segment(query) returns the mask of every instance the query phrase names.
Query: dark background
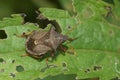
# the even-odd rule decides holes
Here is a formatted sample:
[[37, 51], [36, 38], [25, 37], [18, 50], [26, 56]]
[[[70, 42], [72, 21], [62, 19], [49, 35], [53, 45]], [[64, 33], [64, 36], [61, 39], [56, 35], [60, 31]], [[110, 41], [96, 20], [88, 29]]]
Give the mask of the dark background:
[[[71, 0], [1, 0], [0, 3], [0, 19], [1, 21], [3, 17], [7, 17], [11, 15], [11, 14], [24, 13], [28, 16], [25, 17], [25, 21], [27, 22], [31, 22], [35, 23], [37, 22], [36, 17], [39, 15], [34, 11], [37, 11], [39, 8], [44, 7], [52, 8], [65, 9], [69, 11], [71, 14], [72, 12], [72, 7]], [[114, 0], [103, 0], [112, 4], [114, 4], [113, 1]]]

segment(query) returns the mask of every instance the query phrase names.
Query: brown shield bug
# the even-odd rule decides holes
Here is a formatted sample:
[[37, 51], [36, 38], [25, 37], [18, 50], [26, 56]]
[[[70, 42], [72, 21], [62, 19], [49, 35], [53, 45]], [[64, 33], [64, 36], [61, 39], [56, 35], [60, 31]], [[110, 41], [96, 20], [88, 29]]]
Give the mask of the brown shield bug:
[[27, 37], [26, 45], [26, 49], [27, 53], [31, 55], [32, 57], [39, 58], [41, 57], [49, 51], [52, 51], [50, 52], [55, 51], [56, 51], [56, 50], [62, 43], [68, 39], [69, 38], [65, 35], [61, 34], [54, 30], [56, 29], [54, 27], [50, 27], [52, 28], [48, 31], [42, 30], [35, 31], [30, 35]]

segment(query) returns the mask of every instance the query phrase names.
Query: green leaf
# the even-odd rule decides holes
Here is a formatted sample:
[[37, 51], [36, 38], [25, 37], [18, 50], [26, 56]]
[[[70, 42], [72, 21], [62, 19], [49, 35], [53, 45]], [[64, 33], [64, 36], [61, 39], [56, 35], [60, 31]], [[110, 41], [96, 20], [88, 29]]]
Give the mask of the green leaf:
[[[70, 38], [74, 38], [75, 40], [71, 42], [66, 42], [65, 45], [67, 45], [71, 51], [76, 53], [76, 55], [70, 55], [65, 53], [65, 56], [58, 56], [56, 61], [54, 62], [60, 66], [59, 64], [62, 63], [66, 63], [67, 65], [67, 70], [65, 71], [63, 71], [63, 73], [72, 74], [77, 74], [77, 78], [82, 79], [98, 77], [101, 79], [99, 80], [108, 80], [113, 79], [117, 77], [119, 78], [120, 76], [120, 67], [119, 69], [120, 63], [119, 65], [120, 57], [119, 53], [120, 45], [120, 37], [119, 33], [120, 29], [119, 26], [115, 25], [112, 25], [106, 21], [105, 16], [108, 12], [105, 6], [110, 6], [109, 4], [104, 2], [100, 0], [92, 1], [94, 0], [73, 0], [73, 4], [75, 11], [77, 15], [71, 17], [67, 17], [70, 16], [66, 11], [56, 10], [56, 14], [53, 8], [53, 12], [51, 9], [40, 8], [40, 10], [44, 16], [48, 18], [50, 20], [56, 20], [60, 26], [62, 30], [62, 33], [67, 34]], [[50, 13], [53, 15], [48, 15]], [[59, 15], [58, 17], [58, 14], [61, 14], [61, 16]], [[58, 72], [60, 71], [55, 70]]]
[[[33, 24], [29, 23], [24, 24], [20, 23], [18, 19], [21, 19], [22, 21], [22, 17], [19, 15], [17, 15], [17, 16], [17, 20], [16, 18], [16, 17], [10, 18], [6, 18], [6, 20], [1, 21], [1, 25], [3, 21], [3, 25], [5, 21], [8, 21], [8, 24], [4, 25], [0, 28], [0, 30], [4, 30], [7, 36], [7, 38], [5, 39], [0, 39], [0, 79], [3, 80], [14, 80], [12, 79], [19, 80], [35, 80], [40, 78], [48, 79], [52, 79], [58, 77], [58, 79], [62, 79], [61, 77], [63, 77], [63, 79], [72, 79], [76, 77], [75, 76], [74, 74], [69, 76], [70, 75], [66, 75], [62, 74], [59, 70], [59, 66], [57, 69], [57, 66], [55, 71], [54, 68], [54, 64], [50, 63], [47, 67], [46, 60], [47, 59], [39, 60], [35, 59], [29, 56], [21, 57], [22, 55], [26, 54], [25, 49], [25, 38], [19, 37], [24, 33], [28, 33], [34, 30], [38, 30], [39, 28]], [[13, 19], [14, 21], [15, 19], [16, 23], [11, 24]], [[55, 73], [56, 70], [59, 71], [59, 72], [61, 75], [57, 73]], [[46, 76], [49, 76], [50, 74], [55, 76], [50, 76], [50, 78], [48, 78]], [[52, 69], [53, 71], [51, 74]], [[47, 27], [46, 30], [48, 30]], [[52, 74], [53, 73], [55, 74]]]
[[[49, 58], [47, 64], [48, 62], [48, 66], [46, 63], [46, 59], [35, 59], [29, 56], [23, 57], [20, 56], [24, 54], [25, 54], [25, 41], [26, 39], [15, 35], [22, 35], [24, 32], [27, 33], [34, 30], [38, 30], [40, 28], [38, 28], [33, 24], [29, 23], [27, 24], [23, 24], [23, 18], [19, 15], [14, 15], [13, 18], [7, 18], [2, 20], [4, 21], [0, 21], [0, 30], [4, 30], [7, 35], [7, 39], [0, 39], [0, 79], [5, 80], [55, 80], [63, 80], [86, 79], [90, 80], [90, 79], [98, 77], [101, 80], [108, 80], [118, 78], [120, 77], [120, 53], [119, 55], [120, 49], [120, 38], [119, 31], [120, 29], [118, 25], [114, 25], [109, 22], [108, 21], [105, 17], [107, 15], [108, 11], [109, 10], [106, 10], [105, 6], [112, 6], [100, 0], [73, 0], [73, 4], [75, 12], [74, 16], [70, 16], [68, 12], [63, 10], [51, 8], [40, 8], [40, 10], [45, 17], [52, 21], [55, 20], [59, 25], [61, 29], [63, 34], [68, 35], [69, 37], [74, 39], [74, 40], [70, 42], [70, 41], [65, 42], [64, 45], [68, 47], [68, 50], [65, 52], [58, 50], [56, 52], [53, 58]], [[70, 53], [74, 53], [75, 54], [70, 54]]]
[[19, 25], [23, 24], [24, 20], [23, 22], [22, 13], [21, 15], [17, 14], [13, 14], [11, 17], [13, 18], [3, 18], [2, 22], [1, 20], [0, 23], [0, 28], [8, 26], [12, 26]]
[[[20, 37], [16, 36], [19, 35], [19, 36], [23, 34], [23, 32], [27, 33], [31, 31], [39, 29], [33, 24], [30, 24], [30, 23], [22, 25], [21, 21], [22, 19], [23, 18], [19, 15], [16, 15], [12, 18], [7, 18], [2, 21], [1, 20], [1, 25], [3, 21], [3, 23], [2, 28], [1, 26], [0, 30], [4, 30], [5, 31], [7, 35], [7, 39], [0, 39], [0, 61], [1, 59], [0, 64], [0, 79], [9, 80], [13, 80], [15, 78], [17, 79], [28, 80], [28, 76], [25, 74], [23, 74], [27, 71], [29, 71], [30, 72], [33, 68], [33, 71], [39, 68], [39, 66], [34, 66], [35, 65], [39, 64], [39, 62], [30, 57], [22, 57], [20, 56], [26, 53], [25, 50], [25, 38]], [[23, 73], [22, 77], [21, 75], [19, 76], [20, 73]], [[17, 21], [13, 23], [12, 23], [13, 21]], [[4, 22], [9, 22], [5, 24]], [[37, 77], [35, 76], [34, 76], [35, 78]], [[29, 66], [32, 65], [33, 65], [33, 66]], [[19, 20], [20, 18], [21, 20]], [[31, 63], [32, 62], [34, 63]], [[27, 76], [24, 76], [25, 75]]]
[[86, 0], [85, 1], [81, 0], [73, 0], [73, 7], [74, 5], [75, 12], [77, 12], [78, 19], [79, 18], [82, 20], [87, 20], [91, 18], [92, 19], [101, 20], [102, 19], [101, 16], [106, 13], [107, 13], [107, 10], [105, 8], [106, 5], [110, 5], [106, 3], [101, 0], [99, 1], [88, 0], [90, 1]]
[[119, 24], [120, 20], [120, 13], [119, 9], [120, 5], [120, 1], [118, 0], [114, 0], [114, 4], [116, 4], [112, 6], [114, 7], [110, 6], [106, 6], [107, 11], [108, 11], [106, 16], [105, 17], [106, 20], [111, 24], [118, 26], [120, 26], [120, 22]]
[[119, 19], [120, 17], [120, 12], [118, 7], [120, 7], [120, 1], [118, 0], [114, 0], [115, 5], [113, 11], [113, 13], [117, 16], [118, 16]]

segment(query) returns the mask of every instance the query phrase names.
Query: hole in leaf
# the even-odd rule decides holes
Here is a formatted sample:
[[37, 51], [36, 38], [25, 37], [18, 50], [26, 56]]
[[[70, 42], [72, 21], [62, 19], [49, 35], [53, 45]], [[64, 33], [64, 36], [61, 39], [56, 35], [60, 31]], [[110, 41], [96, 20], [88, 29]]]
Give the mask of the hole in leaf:
[[0, 58], [0, 63], [3, 63], [4, 62], [3, 58]]
[[65, 71], [69, 71], [68, 67], [67, 69], [67, 64], [64, 62], [62, 63], [63, 69], [61, 70]]
[[17, 67], [16, 65], [16, 70], [17, 72], [21, 72], [24, 71], [24, 67], [20, 65], [18, 65]]
[[62, 66], [65, 67], [67, 66], [66, 63], [62, 63]]
[[7, 33], [6, 35], [5, 30], [0, 30], [0, 39], [6, 39], [7, 37]]
[[90, 72], [90, 69], [86, 69], [85, 72], [88, 73]]
[[68, 29], [71, 29], [71, 26], [67, 26]]
[[33, 79], [36, 80], [42, 80], [39, 78], [35, 78], [37, 79]]
[[13, 79], [16, 75], [14, 73], [10, 73], [10, 75]]
[[15, 60], [12, 60], [12, 63], [15, 63]]
[[0, 63], [5, 63], [5, 60], [2, 58], [0, 58]]
[[94, 66], [94, 71], [97, 71], [102, 69], [102, 67], [100, 66]]

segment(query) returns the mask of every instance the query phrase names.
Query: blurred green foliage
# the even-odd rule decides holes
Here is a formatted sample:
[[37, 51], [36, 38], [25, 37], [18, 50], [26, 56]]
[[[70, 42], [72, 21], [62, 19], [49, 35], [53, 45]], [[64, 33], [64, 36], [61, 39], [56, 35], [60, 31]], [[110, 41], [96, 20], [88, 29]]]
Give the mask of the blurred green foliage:
[[[71, 1], [73, 0], [1, 0], [0, 3], [0, 20], [4, 17], [10, 16], [11, 14], [16, 13], [14, 14], [19, 13], [25, 13], [27, 16], [25, 18], [26, 23], [27, 21], [30, 22], [35, 22], [33, 23], [37, 22], [36, 17], [37, 17], [37, 13], [35, 11], [39, 10], [37, 9], [41, 7], [55, 8], [64, 9], [68, 10], [72, 15], [73, 10]], [[103, 0], [109, 3], [113, 4], [113, 0]]]
[[25, 19], [26, 21], [35, 22], [36, 22], [35, 16], [36, 18], [37, 16], [38, 15], [34, 12], [39, 9], [37, 8], [44, 7], [48, 7], [61, 8], [60, 3], [59, 5], [58, 0], [3, 0], [1, 1], [0, 2], [0, 19], [2, 19], [4, 17], [9, 16], [14, 13], [25, 13], [27, 15]]
[[25, 19], [25, 22], [30, 22], [37, 23], [43, 27], [47, 25], [48, 21], [44, 20], [46, 21], [37, 20], [36, 17], [39, 15], [35, 12], [39, 10], [38, 9], [42, 7], [52, 8], [67, 9], [71, 14], [72, 12], [72, 5], [71, 0], [3, 0], [1, 1], [0, 2], [0, 20], [5, 17], [7, 17], [11, 15], [12, 14], [23, 13], [27, 15], [24, 19]]

